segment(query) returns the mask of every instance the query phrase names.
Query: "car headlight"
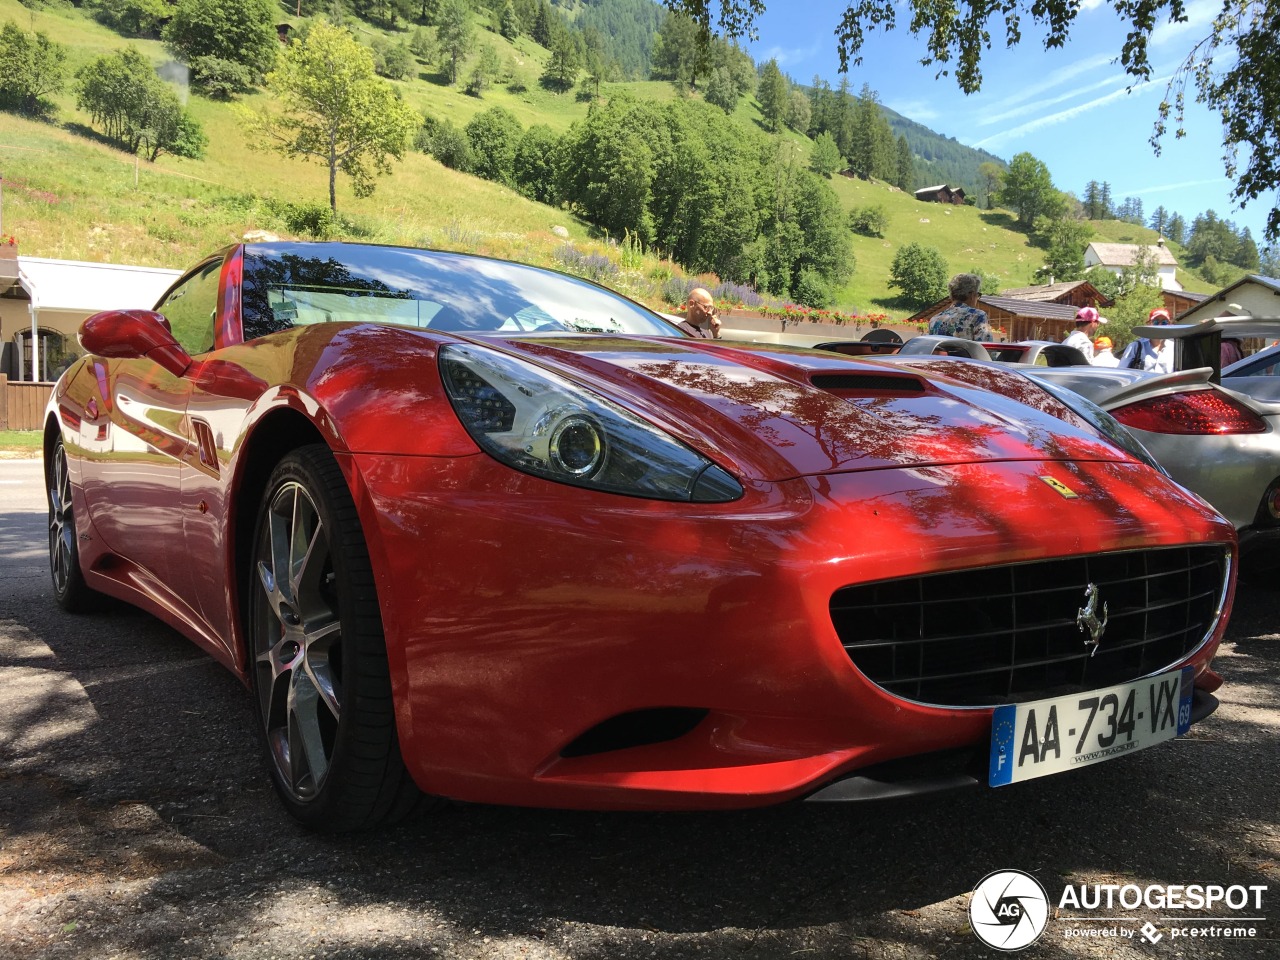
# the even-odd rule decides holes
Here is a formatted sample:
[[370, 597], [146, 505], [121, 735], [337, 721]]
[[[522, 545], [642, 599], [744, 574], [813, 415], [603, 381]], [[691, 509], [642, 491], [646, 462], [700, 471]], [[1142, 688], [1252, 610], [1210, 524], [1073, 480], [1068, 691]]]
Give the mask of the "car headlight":
[[650, 423], [610, 401], [531, 363], [474, 345], [447, 345], [440, 350], [440, 368], [446, 393], [464, 427], [483, 450], [508, 466], [552, 481], [650, 499], [709, 503], [734, 501], [744, 494], [739, 482], [719, 466]]
[[1168, 472], [1133, 434], [1109, 413], [1089, 399], [1061, 385], [1046, 379], [1028, 378], [1085, 420], [1114, 444], [1166, 476]]

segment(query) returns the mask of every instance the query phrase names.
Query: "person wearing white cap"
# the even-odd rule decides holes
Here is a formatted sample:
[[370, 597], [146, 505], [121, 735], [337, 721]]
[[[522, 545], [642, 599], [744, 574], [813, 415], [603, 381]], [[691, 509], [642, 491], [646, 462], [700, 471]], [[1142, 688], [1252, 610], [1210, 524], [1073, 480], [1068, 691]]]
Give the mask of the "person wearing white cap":
[[1107, 323], [1107, 319], [1101, 317], [1095, 308], [1087, 306], [1079, 309], [1076, 314], [1074, 331], [1063, 339], [1064, 345], [1075, 347], [1092, 363], [1094, 356], [1094, 348], [1093, 339], [1100, 326]]

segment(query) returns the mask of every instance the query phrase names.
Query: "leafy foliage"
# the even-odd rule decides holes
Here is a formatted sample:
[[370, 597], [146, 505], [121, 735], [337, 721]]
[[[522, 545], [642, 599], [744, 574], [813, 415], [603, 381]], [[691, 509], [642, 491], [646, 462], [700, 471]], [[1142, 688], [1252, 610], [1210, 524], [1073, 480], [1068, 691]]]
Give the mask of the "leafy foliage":
[[89, 0], [86, 6], [97, 20], [126, 37], [149, 38], [159, 37], [164, 22], [173, 14], [173, 7], [165, 0]]
[[0, 109], [11, 110], [34, 117], [40, 117], [53, 113], [54, 105], [49, 98], [62, 90], [66, 80], [66, 48], [52, 40], [42, 32], [28, 33], [9, 20], [0, 29]]
[[524, 132], [518, 119], [509, 111], [501, 107], [495, 107], [474, 116], [466, 125], [465, 132], [469, 144], [472, 159], [471, 172], [490, 180], [514, 186], [514, 166], [516, 154]]
[[[219, 60], [242, 64], [255, 80], [264, 75], [274, 64], [278, 43], [275, 25], [276, 9], [271, 0], [179, 0], [162, 32], [165, 42], [176, 55], [189, 62], [199, 58], [213, 57]], [[194, 75], [192, 81], [200, 82], [200, 75]]]
[[81, 67], [76, 76], [78, 106], [90, 113], [94, 123], [101, 125], [108, 137], [119, 142], [129, 153], [138, 153], [153, 161], [162, 153], [191, 157], [200, 157], [208, 141], [199, 125], [183, 108], [176, 93], [157, 76], [149, 60], [135, 48], [129, 47], [101, 57]]
[[1035, 224], [1037, 239], [1046, 249], [1044, 264], [1038, 272], [1043, 282], [1079, 280], [1084, 276], [1084, 254], [1094, 232], [1087, 222], [1063, 218], [1053, 219], [1042, 217]]
[[819, 175], [828, 178], [841, 169], [844, 162], [835, 139], [829, 132], [823, 131], [815, 138], [810, 158], [810, 168]]
[[1028, 152], [1021, 152], [1014, 157], [1005, 173], [999, 198], [1001, 203], [1015, 211], [1019, 223], [1031, 227], [1039, 217], [1046, 216], [1052, 218], [1060, 215], [1063, 202], [1054, 186], [1047, 166]]
[[375, 76], [372, 53], [344, 29], [319, 21], [313, 26], [304, 40], [294, 43], [282, 55], [278, 69], [267, 76], [267, 86], [283, 106], [283, 114], [240, 110], [248, 126], [283, 155], [319, 161], [329, 168], [329, 206], [336, 211], [336, 178], [339, 171], [350, 178], [357, 197], [373, 193], [375, 173], [390, 173], [390, 158], [401, 159], [405, 147], [421, 119], [402, 101], [388, 82]]
[[941, 299], [947, 295], [948, 274], [946, 262], [936, 248], [913, 242], [899, 248], [893, 259], [889, 285], [901, 292], [903, 298], [911, 304], [918, 307]]
[[[1276, 19], [1274, 4], [1260, 0], [1225, 0], [1203, 38], [1196, 41], [1171, 78], [1158, 110], [1151, 141], [1158, 153], [1170, 121], [1181, 138], [1188, 84], [1195, 88], [1194, 99], [1220, 114], [1227, 176], [1236, 177], [1235, 197], [1245, 203], [1280, 187], [1280, 58], [1275, 57]], [[939, 64], [939, 75], [953, 74], [962, 92], [974, 93], [982, 87], [982, 55], [991, 48], [990, 20], [1002, 19], [1007, 48], [1020, 43], [1024, 18], [1043, 29], [1044, 47], [1061, 47], [1071, 34], [1078, 14], [1088, 6], [1073, 0], [1013, 0], [1006, 4], [977, 4], [952, 0], [911, 0], [903, 9], [909, 14], [908, 29], [926, 43], [922, 64]], [[1151, 36], [1164, 20], [1173, 25], [1187, 20], [1185, 0], [1105, 0], [1129, 29], [1118, 53], [1120, 63], [1135, 81], [1150, 80], [1153, 71], [1148, 52]], [[894, 29], [901, 7], [893, 0], [850, 0], [835, 31], [842, 72], [862, 63], [861, 52], [870, 30]], [[764, 0], [662, 0], [668, 9], [688, 15], [707, 32], [715, 25], [728, 37], [753, 35], [755, 19], [766, 9]], [[1280, 238], [1280, 205], [1269, 210], [1265, 237], [1272, 242]], [[1246, 150], [1242, 168], [1238, 152]]]
[[888, 226], [888, 217], [883, 205], [873, 205], [855, 208], [850, 212], [848, 220], [849, 227], [853, 232], [870, 237], [883, 237]]

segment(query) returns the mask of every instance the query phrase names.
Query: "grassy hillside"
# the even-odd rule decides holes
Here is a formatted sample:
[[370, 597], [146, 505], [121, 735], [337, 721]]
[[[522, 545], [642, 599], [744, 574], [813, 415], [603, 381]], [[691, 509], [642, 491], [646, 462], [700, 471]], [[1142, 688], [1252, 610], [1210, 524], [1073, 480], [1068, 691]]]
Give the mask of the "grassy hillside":
[[[198, 161], [165, 156], [153, 165], [122, 153], [95, 133], [68, 89], [59, 97], [57, 123], [35, 123], [0, 112], [0, 175], [3, 179], [2, 231], [16, 235], [25, 255], [179, 267], [255, 228], [288, 233], [280, 214], [281, 204], [327, 204], [327, 169], [251, 149], [227, 105], [193, 96], [188, 104], [210, 139], [206, 157]], [[564, 241], [551, 232], [563, 225], [579, 247], [601, 244], [589, 227], [562, 210], [536, 204], [501, 186], [447, 169], [422, 153], [410, 152], [369, 198], [356, 198], [340, 177], [338, 203], [349, 237], [478, 252], [556, 266]], [[845, 209], [881, 205], [890, 219], [886, 239], [852, 237], [858, 270], [839, 296], [840, 310], [907, 315], [912, 308], [897, 301], [888, 287], [889, 266], [899, 245], [914, 241], [939, 248], [953, 273], [974, 268], [999, 276], [1006, 287], [1026, 285], [1042, 258], [1006, 212], [925, 204], [885, 184], [834, 177], [831, 182]], [[571, 93], [556, 95], [537, 84], [548, 53], [526, 37], [511, 44], [495, 33], [478, 30], [478, 42], [492, 46], [515, 79], [476, 98], [444, 85], [434, 66], [419, 65], [419, 75], [397, 85], [414, 109], [463, 125], [481, 110], [503, 105], [526, 126], [541, 122], [560, 132], [587, 114], [588, 105]], [[71, 70], [131, 42], [158, 63], [168, 58], [160, 42], [127, 41], [71, 8], [28, 9], [14, 0], [0, 0], [0, 20], [43, 32], [69, 48]], [[619, 262], [619, 273], [601, 278], [628, 294], [658, 304], [663, 280], [681, 269], [650, 256]], [[677, 95], [669, 83], [605, 84], [604, 93], [624, 87], [642, 96], [669, 100]], [[743, 124], [761, 123], [755, 102], [743, 102], [736, 115]], [[367, 42], [380, 32], [362, 24], [357, 29]], [[1100, 239], [1121, 239], [1099, 224]], [[1130, 234], [1155, 234], [1120, 223]]]

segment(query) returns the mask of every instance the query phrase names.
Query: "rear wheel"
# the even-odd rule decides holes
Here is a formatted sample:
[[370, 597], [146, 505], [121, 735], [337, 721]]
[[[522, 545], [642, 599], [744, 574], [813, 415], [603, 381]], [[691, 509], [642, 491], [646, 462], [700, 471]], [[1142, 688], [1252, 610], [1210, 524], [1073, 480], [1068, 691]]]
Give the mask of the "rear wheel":
[[99, 607], [103, 596], [86, 585], [81, 568], [67, 457], [62, 439], [58, 436], [46, 464], [46, 480], [50, 568], [55, 599], [62, 608], [73, 613], [87, 612]]
[[322, 444], [291, 451], [273, 472], [260, 508], [255, 535], [250, 602], [251, 668], [257, 715], [276, 789], [292, 814], [310, 828], [328, 831], [360, 829], [400, 819], [419, 805], [421, 795], [404, 770], [397, 738], [385, 643], [370, 560], [352, 498], [332, 454]]

